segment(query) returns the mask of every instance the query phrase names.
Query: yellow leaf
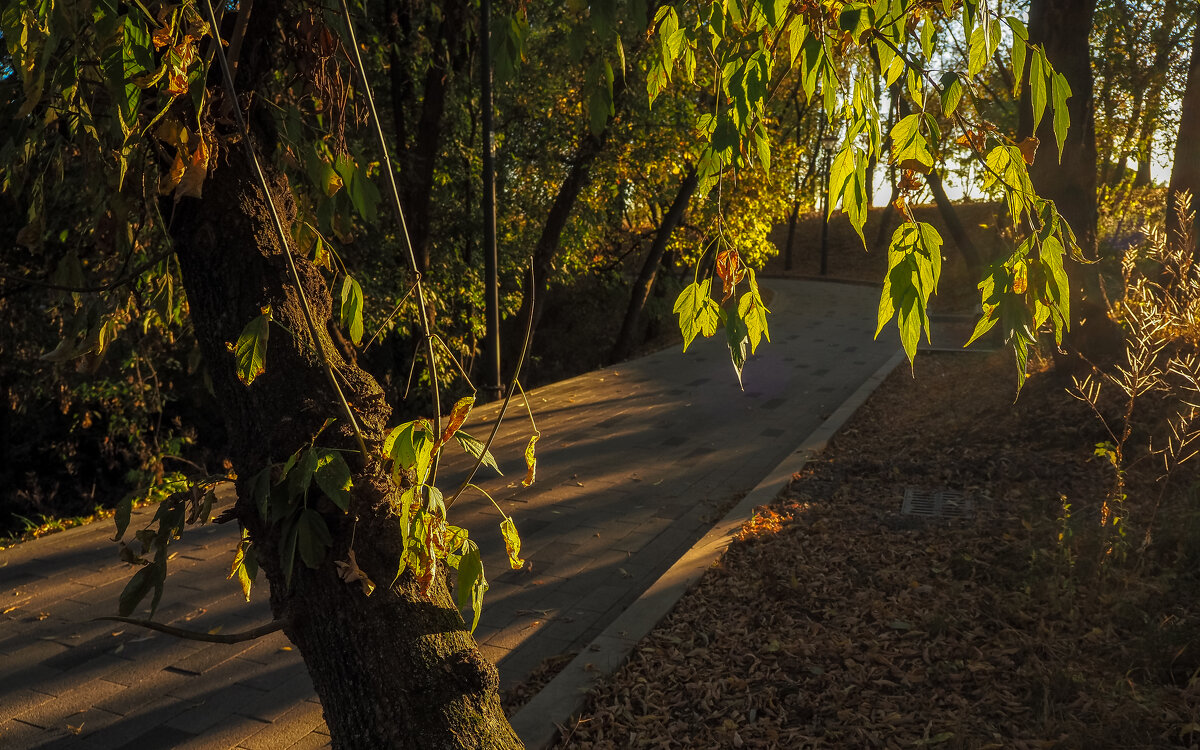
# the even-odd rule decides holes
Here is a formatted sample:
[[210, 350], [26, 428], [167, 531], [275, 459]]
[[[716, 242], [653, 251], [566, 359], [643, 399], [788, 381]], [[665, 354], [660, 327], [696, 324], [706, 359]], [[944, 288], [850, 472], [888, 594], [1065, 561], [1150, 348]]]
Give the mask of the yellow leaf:
[[475, 401], [474, 397], [469, 396], [461, 399], [454, 405], [450, 416], [441, 436], [438, 441], [434, 449], [435, 451], [450, 440], [463, 424], [467, 418], [472, 407]]
[[164, 195], [171, 193], [180, 182], [186, 170], [186, 164], [183, 159], [183, 149], [181, 146], [176, 152], [176, 158], [170, 170], [160, 178], [159, 192]]
[[202, 197], [202, 187], [207, 174], [207, 165], [209, 161], [209, 150], [207, 144], [201, 136], [198, 146], [191, 156], [189, 164], [182, 178], [179, 182], [176, 192], [176, 198], [187, 197], [193, 197], [198, 198]]
[[540, 435], [536, 433], [531, 436], [524, 453], [525, 460], [527, 468], [527, 473], [521, 484], [525, 487], [529, 486], [535, 481], [536, 471], [536, 461], [535, 448]]
[[167, 46], [171, 43], [172, 34], [170, 28], [164, 26], [155, 30], [152, 35], [152, 40], [155, 47], [160, 49]]
[[505, 517], [501, 524], [501, 530], [507, 552], [510, 565], [512, 569], [517, 570], [523, 568], [524, 562], [519, 555], [521, 547], [521, 542], [514, 523], [511, 517]]
[[188, 83], [186, 71], [182, 69], [177, 68], [171, 70], [167, 77], [168, 83], [166, 93], [172, 96], [178, 96], [188, 92]]

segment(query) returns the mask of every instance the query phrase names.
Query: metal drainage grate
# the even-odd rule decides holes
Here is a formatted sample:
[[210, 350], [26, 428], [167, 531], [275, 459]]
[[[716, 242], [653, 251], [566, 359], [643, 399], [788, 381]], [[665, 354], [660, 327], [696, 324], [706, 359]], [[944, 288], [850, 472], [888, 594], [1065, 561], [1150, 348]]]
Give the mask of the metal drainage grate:
[[971, 518], [974, 514], [974, 500], [958, 492], [947, 490], [929, 492], [910, 487], [905, 489], [901, 513], [907, 515], [941, 518]]

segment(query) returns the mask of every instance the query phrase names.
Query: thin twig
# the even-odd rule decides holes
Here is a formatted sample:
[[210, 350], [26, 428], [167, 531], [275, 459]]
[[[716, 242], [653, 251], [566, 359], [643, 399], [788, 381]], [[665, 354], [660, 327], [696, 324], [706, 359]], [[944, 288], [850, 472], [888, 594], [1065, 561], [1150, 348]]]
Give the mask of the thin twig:
[[63, 285], [32, 278], [0, 273], [0, 278], [18, 283], [72, 293], [95, 293], [109, 291], [115, 288], [137, 280], [143, 273], [159, 263], [170, 255], [172, 248], [157, 254], [128, 274], [110, 282], [97, 286], [77, 286]]
[[179, 628], [149, 620], [116, 616], [93, 617], [93, 621], [113, 621], [137, 626], [156, 631], [182, 639], [214, 643], [231, 644], [239, 643], [260, 638], [278, 631], [290, 625], [290, 619], [278, 619], [260, 627], [238, 633], [227, 634], [207, 633]]

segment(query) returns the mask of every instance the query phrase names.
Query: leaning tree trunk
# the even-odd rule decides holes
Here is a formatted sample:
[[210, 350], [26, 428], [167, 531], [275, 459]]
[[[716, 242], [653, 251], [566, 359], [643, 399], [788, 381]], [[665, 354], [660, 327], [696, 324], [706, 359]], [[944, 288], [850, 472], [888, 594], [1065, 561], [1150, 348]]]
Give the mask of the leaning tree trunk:
[[1198, 24], [1193, 36], [1188, 76], [1181, 108], [1180, 121], [1169, 185], [1167, 207], [1167, 227], [1169, 240], [1174, 241], [1186, 230], [1190, 229], [1193, 237], [1200, 236], [1200, 222], [1189, 228], [1183, 226], [1183, 218], [1178, 211], [1176, 196], [1186, 190], [1192, 194], [1192, 208], [1200, 207], [1200, 173], [1200, 24]]
[[[509, 748], [521, 746], [499, 707], [497, 671], [480, 653], [451, 600], [441, 575], [427, 598], [408, 573], [391, 585], [403, 542], [389, 505], [398, 492], [375, 457], [355, 456], [354, 493], [349, 512], [310, 502], [323, 516], [334, 540], [326, 560], [315, 570], [297, 561], [289, 587], [280, 559], [281, 525], [262, 520], [250, 495], [249, 479], [265, 466], [282, 461], [309, 442], [329, 417], [339, 420], [321, 435], [322, 446], [351, 449], [355, 444], [316, 350], [323, 347], [371, 446], [383, 436], [390, 410], [375, 379], [352, 363], [344, 361], [328, 339], [333, 300], [318, 270], [304, 259], [294, 259], [318, 329], [314, 342], [264, 200], [242, 151], [236, 145], [211, 173], [201, 200], [184, 199], [176, 208], [172, 229], [193, 323], [229, 428], [231, 457], [239, 478], [235, 517], [248, 531], [269, 584], [274, 616], [288, 620], [284, 631], [296, 644], [311, 674], [336, 748]], [[269, 304], [276, 324], [271, 326], [265, 372], [247, 387], [235, 377], [234, 355], [227, 350], [244, 326]], [[381, 586], [369, 597], [339, 579], [332, 561], [347, 559], [352, 542], [359, 566]], [[284, 177], [271, 173], [273, 195], [286, 223], [296, 214]]]
[[970, 279], [973, 281], [982, 277], [983, 258], [963, 224], [956, 208], [946, 193], [940, 177], [936, 171], [932, 171], [925, 177], [934, 199], [938, 210], [950, 234], [966, 263]]
[[631, 289], [631, 298], [619, 333], [609, 357], [610, 362], [620, 362], [632, 353], [636, 343], [638, 324], [650, 294], [671, 235], [682, 219], [698, 183], [697, 171], [694, 165], [688, 172], [678, 189], [672, 204], [664, 217], [639, 274]]

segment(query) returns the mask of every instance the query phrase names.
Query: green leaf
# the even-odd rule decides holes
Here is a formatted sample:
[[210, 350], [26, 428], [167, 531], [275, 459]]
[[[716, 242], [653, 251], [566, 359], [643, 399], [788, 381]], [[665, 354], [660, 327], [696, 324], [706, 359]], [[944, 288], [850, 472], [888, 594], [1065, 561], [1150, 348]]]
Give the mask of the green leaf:
[[999, 320], [990, 310], [982, 315], [978, 321], [969, 340], [964, 344], [964, 348], [968, 346], [992, 329]]
[[119, 541], [123, 536], [131, 519], [134, 496], [130, 493], [117, 502], [115, 509], [115, 519], [116, 533], [112, 541]]
[[123, 617], [129, 617], [145, 597], [152, 589], [155, 593], [152, 599], [150, 615], [152, 617], [161, 598], [165, 582], [166, 568], [165, 548], [160, 550], [154, 562], [139, 569], [130, 580], [119, 597], [118, 610], [119, 615]]
[[940, 99], [943, 114], [948, 117], [953, 115], [961, 100], [963, 93], [963, 87], [961, 81], [955, 73], [951, 72], [946, 74], [941, 81], [942, 90]]
[[333, 451], [326, 451], [319, 456], [313, 477], [323, 492], [343, 511], [347, 511], [352, 497], [350, 491], [353, 487], [353, 483], [350, 470], [340, 453]]
[[968, 74], [973, 77], [979, 74], [986, 65], [988, 59], [986, 29], [986, 19], [984, 23], [975, 27], [970, 36]]
[[352, 277], [347, 275], [343, 280], [340, 298], [341, 298], [340, 316], [342, 325], [348, 332], [352, 341], [356, 345], [360, 345], [363, 334], [363, 313], [364, 301], [362, 289], [358, 282]]
[[483, 565], [477, 544], [469, 539], [464, 545], [458, 565], [458, 577], [456, 589], [458, 608], [465, 609], [469, 606], [472, 610], [471, 632], [475, 631], [480, 618], [484, 596], [489, 589], [489, 585], [484, 575]]
[[462, 430], [458, 430], [454, 436], [462, 448], [474, 458], [480, 459], [482, 455], [482, 464], [496, 471], [499, 475], [504, 476], [494, 457], [489, 450], [485, 450], [485, 444], [481, 441]]
[[1031, 60], [1029, 79], [1033, 117], [1033, 131], [1035, 135], [1043, 117], [1047, 102], [1046, 75], [1043, 69], [1046, 62], [1044, 51], [1040, 48], [1034, 48], [1034, 53]]
[[521, 541], [514, 523], [511, 517], [505, 517], [500, 526], [503, 539], [505, 544], [509, 562], [512, 569], [517, 570], [523, 568], [524, 562], [519, 555], [521, 547]]
[[732, 363], [738, 378], [740, 388], [742, 384], [742, 371], [746, 358], [746, 349], [748, 341], [748, 327], [739, 315], [735, 312], [725, 316], [726, 343], [729, 349]]
[[263, 314], [255, 318], [245, 326], [238, 339], [235, 347], [236, 371], [239, 380], [248, 386], [265, 370], [265, 361], [271, 317], [269, 306]]
[[678, 314], [680, 327], [684, 340], [683, 352], [686, 352], [688, 347], [698, 334], [708, 337], [715, 333], [719, 323], [719, 308], [710, 295], [711, 279], [706, 279], [701, 282], [694, 282], [682, 291], [674, 305], [673, 312]]
[[394, 428], [385, 441], [384, 446], [385, 453], [393, 459], [395, 476], [400, 471], [415, 471], [417, 484], [423, 483], [425, 475], [431, 463], [435, 442], [432, 433], [432, 425], [426, 420], [422, 419], [406, 423]]
[[328, 549], [332, 544], [332, 537], [324, 519], [318, 512], [310, 508], [304, 508], [297, 522], [297, 546], [303, 561], [308, 568], [315, 569], [324, 561]]
[[255, 505], [261, 518], [267, 518], [271, 486], [271, 467], [267, 466], [255, 475], [251, 480], [249, 489], [251, 498]]
[[380, 197], [378, 190], [367, 176], [366, 171], [360, 167], [352, 156], [346, 153], [339, 153], [333, 167], [342, 182], [346, 187], [346, 193], [356, 212], [367, 222], [373, 222], [377, 214], [377, 207]]
[[318, 145], [314, 144], [312, 148], [305, 151], [305, 170], [310, 179], [321, 191], [327, 197], [333, 196], [343, 185], [343, 179], [337, 172], [334, 166], [325, 158]]
[[303, 496], [307, 493], [317, 467], [318, 456], [314, 448], [306, 448], [302, 453], [294, 469], [288, 474], [287, 481], [288, 495], [292, 498], [298, 498]]
[[928, 339], [929, 327], [927, 309], [929, 297], [935, 291], [940, 276], [942, 239], [932, 226], [923, 222], [906, 222], [895, 230], [889, 249], [889, 266], [881, 296], [877, 319], [876, 338], [893, 316], [897, 316], [902, 345], [911, 363], [914, 358], [922, 330]]
[[769, 333], [766, 315], [770, 312], [765, 306], [757, 293], [749, 292], [742, 296], [738, 306], [738, 315], [745, 323], [750, 343], [751, 354], [755, 353], [760, 340], [765, 337], [769, 341]]
[[1054, 73], [1052, 80], [1053, 122], [1053, 127], [1058, 147], [1059, 161], [1061, 162], [1064, 145], [1070, 121], [1069, 111], [1066, 100], [1072, 96], [1072, 92], [1066, 79], [1061, 73]]
[[897, 122], [891, 131], [893, 161], [902, 168], [927, 173], [932, 168], [934, 161], [927, 139], [921, 131], [921, 125], [924, 119], [921, 113], [906, 116]]

